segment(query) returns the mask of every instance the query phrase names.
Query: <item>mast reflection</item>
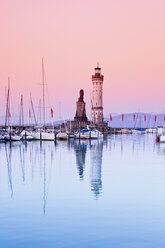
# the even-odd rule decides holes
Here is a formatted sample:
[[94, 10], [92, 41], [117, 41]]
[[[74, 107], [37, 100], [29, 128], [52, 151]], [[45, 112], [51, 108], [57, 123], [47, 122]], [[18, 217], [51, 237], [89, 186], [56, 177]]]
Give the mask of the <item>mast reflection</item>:
[[19, 147], [20, 153], [20, 162], [22, 173], [22, 181], [25, 182], [25, 160], [24, 147], [22, 148], [21, 144]]
[[7, 146], [5, 143], [5, 148], [6, 160], [7, 164], [8, 178], [9, 185], [11, 193], [11, 199], [13, 196], [13, 191], [12, 176], [12, 171], [11, 156], [11, 145], [8, 150], [7, 148]]
[[[45, 141], [47, 142], [40, 142], [40, 165], [42, 169], [43, 173], [42, 172], [41, 177], [43, 181], [43, 215], [47, 214], [46, 213], [46, 208], [48, 195], [50, 182], [51, 178], [52, 171], [53, 157], [53, 148], [54, 146], [52, 142], [49, 142]], [[50, 158], [50, 162], [47, 155], [47, 153], [51, 155]]]

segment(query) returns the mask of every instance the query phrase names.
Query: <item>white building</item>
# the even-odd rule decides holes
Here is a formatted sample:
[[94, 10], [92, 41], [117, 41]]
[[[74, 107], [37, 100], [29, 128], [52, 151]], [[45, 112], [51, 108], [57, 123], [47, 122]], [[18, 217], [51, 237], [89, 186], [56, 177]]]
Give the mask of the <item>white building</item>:
[[97, 66], [95, 69], [95, 75], [92, 75], [92, 81], [93, 87], [92, 92], [91, 115], [91, 121], [94, 123], [99, 125], [99, 124], [103, 123], [103, 81], [104, 77], [105, 76], [101, 75], [101, 67], [100, 69], [98, 63]]

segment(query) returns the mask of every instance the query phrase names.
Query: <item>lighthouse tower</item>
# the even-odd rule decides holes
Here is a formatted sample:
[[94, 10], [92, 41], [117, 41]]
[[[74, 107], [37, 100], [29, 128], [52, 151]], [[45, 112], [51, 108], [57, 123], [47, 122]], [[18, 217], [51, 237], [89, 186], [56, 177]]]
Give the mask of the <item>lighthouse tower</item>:
[[105, 76], [101, 75], [101, 68], [99, 68], [99, 64], [97, 62], [97, 67], [95, 69], [95, 75], [92, 75], [92, 82], [93, 86], [91, 104], [91, 120], [94, 124], [98, 124], [98, 125], [103, 123], [103, 81], [104, 77]]

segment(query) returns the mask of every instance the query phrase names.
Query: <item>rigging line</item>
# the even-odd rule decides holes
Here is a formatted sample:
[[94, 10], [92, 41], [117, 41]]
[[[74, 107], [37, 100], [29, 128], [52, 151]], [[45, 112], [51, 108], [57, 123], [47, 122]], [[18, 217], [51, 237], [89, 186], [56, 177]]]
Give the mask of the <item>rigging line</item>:
[[95, 113], [93, 105], [93, 101], [92, 100], [91, 95], [90, 93], [90, 98], [92, 110], [93, 111], [94, 119], [96, 127], [97, 127], [97, 125]]
[[[7, 89], [5, 85], [5, 95], [4, 95], [4, 100], [2, 102], [4, 103], [2, 104], [3, 110], [4, 111], [4, 116], [5, 116], [4, 125], [6, 120], [6, 100], [7, 100]], [[6, 125], [5, 125], [6, 126]]]
[[41, 124], [41, 99], [39, 99], [39, 102], [37, 114], [37, 123]]
[[148, 122], [147, 123], [147, 128], [149, 128], [149, 126], [151, 118], [152, 113], [151, 111]]
[[5, 123], [5, 127], [7, 127], [8, 117], [9, 119], [8, 115], [9, 103], [8, 105], [9, 97], [9, 87], [8, 90], [6, 102], [6, 114]]
[[138, 120], [139, 112], [138, 111], [136, 118], [135, 125], [134, 126], [134, 130], [136, 128], [137, 120]]
[[[15, 113], [15, 108], [14, 107], [15, 105], [13, 104], [13, 96], [12, 95], [11, 89], [10, 89], [10, 94], [9, 94], [9, 108], [10, 108], [10, 113]], [[12, 118], [13, 121], [15, 120], [12, 118], [12, 114], [10, 118], [10, 120]], [[10, 88], [10, 87], [9, 87]]]
[[34, 122], [35, 120], [35, 125], [37, 125], [37, 122], [35, 112], [33, 103], [32, 98], [32, 96], [30, 92], [30, 98], [31, 106], [33, 114]]
[[46, 90], [48, 102], [48, 107], [50, 108], [51, 107], [49, 95], [48, 87], [46, 75], [46, 72], [44, 71], [45, 80]]

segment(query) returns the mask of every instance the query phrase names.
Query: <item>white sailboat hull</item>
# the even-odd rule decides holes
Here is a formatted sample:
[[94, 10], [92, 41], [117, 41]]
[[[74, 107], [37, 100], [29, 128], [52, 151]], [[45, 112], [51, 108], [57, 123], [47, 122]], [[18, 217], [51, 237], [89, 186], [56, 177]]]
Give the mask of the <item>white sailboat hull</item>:
[[76, 133], [76, 138], [79, 139], [103, 139], [103, 135], [100, 131], [96, 130], [92, 130], [91, 132], [89, 129], [89, 131], [82, 133], [84, 132], [81, 132], [77, 134]]
[[96, 130], [92, 130], [94, 131], [91, 131], [90, 138], [93, 139], [103, 139], [103, 135], [100, 131]]
[[4, 139], [7, 141], [20, 141], [21, 140], [21, 136], [15, 135], [11, 135], [11, 136], [8, 134], [4, 136]]
[[68, 138], [68, 134], [67, 133], [63, 133], [61, 132], [57, 134], [56, 137], [57, 140], [67, 140]]
[[79, 139], [89, 139], [90, 137], [89, 136], [89, 132], [85, 133], [80, 133], [76, 134], [76, 138]]
[[27, 141], [33, 140], [33, 137], [30, 135], [25, 136], [27, 137], [23, 136], [22, 135], [22, 140], [29, 140]]
[[35, 140], [41, 140], [54, 141], [55, 139], [55, 134], [54, 133], [40, 132], [34, 132], [36, 133], [31, 133], [32, 138]]
[[0, 135], [0, 141], [4, 140], [4, 136], [2, 135]]

